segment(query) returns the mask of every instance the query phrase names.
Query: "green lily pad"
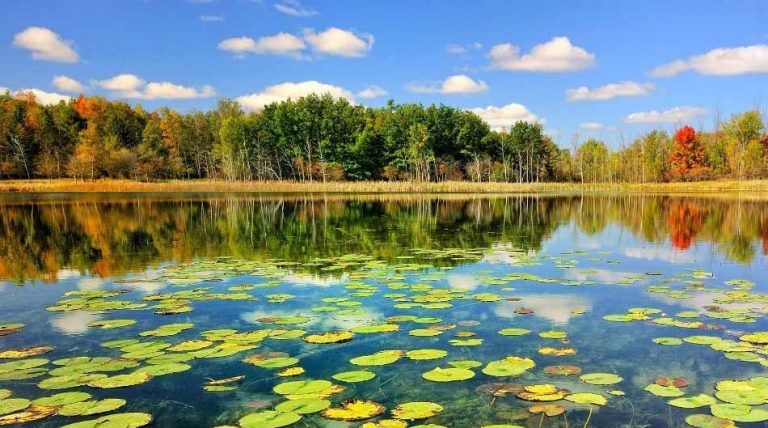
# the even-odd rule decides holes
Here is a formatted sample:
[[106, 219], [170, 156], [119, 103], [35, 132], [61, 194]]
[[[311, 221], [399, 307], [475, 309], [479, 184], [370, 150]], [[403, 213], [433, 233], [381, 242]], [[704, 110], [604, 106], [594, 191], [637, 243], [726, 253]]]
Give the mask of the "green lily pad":
[[284, 413], [308, 414], [317, 413], [331, 406], [331, 402], [328, 400], [313, 398], [303, 398], [296, 400], [290, 400], [280, 403], [274, 407], [276, 411]]
[[718, 403], [710, 406], [711, 414], [717, 417], [737, 422], [751, 423], [752, 422], [760, 422], [768, 420], [768, 411], [758, 408], [751, 407], [747, 405], [737, 404], [724, 404]]
[[445, 357], [448, 353], [447, 351], [439, 349], [418, 349], [416, 350], [407, 351], [406, 354], [407, 357], [412, 360], [430, 360], [437, 359]]
[[133, 373], [106, 377], [88, 382], [88, 385], [95, 388], [110, 389], [133, 386], [149, 382], [153, 377], [147, 373], [135, 372]]
[[137, 324], [137, 321], [132, 319], [112, 319], [110, 320], [102, 320], [94, 321], [86, 325], [90, 327], [97, 327], [101, 329], [113, 329], [126, 327]]
[[9, 414], [26, 409], [33, 403], [30, 400], [22, 398], [7, 398], [9, 399], [0, 400], [0, 415], [4, 415]]
[[453, 368], [442, 368], [438, 367], [430, 371], [423, 373], [422, 376], [425, 379], [436, 382], [444, 382], [461, 381], [473, 378], [475, 375], [474, 371], [467, 369], [451, 367]]
[[504, 359], [490, 362], [483, 368], [482, 372], [487, 375], [499, 377], [508, 376], [517, 376], [535, 367], [535, 363], [532, 359], [514, 356], [509, 356]]
[[140, 368], [135, 371], [135, 373], [147, 373], [153, 377], [166, 375], [183, 372], [192, 369], [190, 365], [182, 363], [164, 363], [166, 364], [161, 364], [145, 366]]
[[644, 390], [654, 395], [661, 397], [680, 397], [684, 395], [684, 392], [680, 389], [672, 385], [666, 386], [662, 386], [654, 383], [649, 385], [644, 388]]
[[332, 376], [333, 379], [344, 382], [350, 383], [354, 383], [366, 381], [373, 379], [376, 375], [372, 372], [364, 370], [358, 371], [349, 371], [336, 374]]
[[669, 400], [668, 404], [677, 407], [689, 409], [712, 405], [716, 403], [716, 399], [708, 395], [704, 394], [699, 394], [699, 395], [688, 397], [674, 398], [676, 399]]
[[385, 350], [372, 354], [358, 357], [350, 359], [350, 363], [361, 366], [381, 366], [391, 364], [399, 360], [403, 354], [403, 352], [398, 350]]
[[90, 400], [92, 396], [88, 393], [84, 392], [66, 392], [64, 393], [56, 394], [48, 397], [44, 397], [34, 400], [32, 404], [44, 407], [58, 407], [69, 404]]
[[397, 419], [408, 420], [426, 419], [434, 416], [443, 411], [443, 407], [438, 404], [430, 402], [409, 402], [407, 403], [403, 403], [395, 407], [392, 411], [392, 416]]
[[694, 414], [686, 417], [685, 422], [689, 425], [695, 428], [734, 428], [736, 427], [733, 421], [728, 420], [709, 415], [703, 414]]
[[501, 330], [500, 331], [499, 329], [498, 334], [505, 336], [520, 336], [528, 334], [532, 331], [527, 329], [521, 328], [506, 328]]
[[116, 428], [139, 428], [149, 425], [152, 421], [152, 417], [150, 414], [142, 413], [123, 413], [104, 416], [97, 419], [70, 424], [61, 428], [99, 428], [103, 427]]
[[577, 403], [583, 404], [587, 404], [598, 405], [603, 406], [607, 404], [607, 399], [602, 395], [596, 393], [580, 392], [571, 394], [565, 397], [565, 401], [566, 400]]
[[276, 385], [273, 389], [274, 392], [281, 395], [292, 395], [311, 394], [320, 392], [332, 386], [332, 382], [325, 380], [305, 380], [303, 381], [294, 381], [286, 382]]
[[473, 360], [460, 360], [456, 361], [449, 361], [447, 364], [451, 366], [451, 367], [469, 369], [476, 368], [482, 366], [482, 362]]
[[588, 373], [580, 376], [580, 380], [588, 384], [597, 385], [610, 385], [619, 383], [624, 379], [616, 374], [606, 373]]
[[658, 337], [660, 338], [656, 338], [652, 339], [653, 342], [660, 345], [671, 346], [675, 346], [683, 344], [683, 342], [681, 339], [673, 337]]
[[57, 410], [57, 414], [64, 416], [89, 416], [113, 411], [123, 407], [126, 403], [126, 401], [122, 399], [103, 399], [105, 400], [94, 401], [86, 401], [68, 404], [61, 407]]

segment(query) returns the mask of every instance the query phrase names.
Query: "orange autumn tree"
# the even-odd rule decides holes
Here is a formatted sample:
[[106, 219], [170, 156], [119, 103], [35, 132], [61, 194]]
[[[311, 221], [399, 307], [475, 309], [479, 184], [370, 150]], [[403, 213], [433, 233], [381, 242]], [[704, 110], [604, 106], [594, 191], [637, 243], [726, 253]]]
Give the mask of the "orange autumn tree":
[[674, 137], [675, 143], [670, 158], [673, 174], [682, 179], [687, 179], [694, 178], [702, 173], [706, 170], [706, 155], [704, 147], [699, 140], [695, 130], [691, 126], [685, 125], [676, 131]]

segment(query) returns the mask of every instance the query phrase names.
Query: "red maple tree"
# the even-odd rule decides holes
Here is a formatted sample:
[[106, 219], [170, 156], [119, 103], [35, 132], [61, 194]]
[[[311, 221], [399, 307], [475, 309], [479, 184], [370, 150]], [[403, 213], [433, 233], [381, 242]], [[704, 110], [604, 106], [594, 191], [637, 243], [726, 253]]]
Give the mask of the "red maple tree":
[[706, 156], [703, 145], [699, 142], [695, 129], [687, 125], [677, 130], [674, 136], [675, 144], [671, 154], [670, 159], [674, 173], [684, 178], [698, 174], [706, 167]]

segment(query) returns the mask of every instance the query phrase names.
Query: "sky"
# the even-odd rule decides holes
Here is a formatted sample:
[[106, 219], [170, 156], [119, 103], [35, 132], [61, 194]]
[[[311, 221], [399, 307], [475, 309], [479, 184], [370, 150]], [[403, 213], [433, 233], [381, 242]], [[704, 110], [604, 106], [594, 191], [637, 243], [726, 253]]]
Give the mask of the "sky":
[[391, 98], [398, 102], [441, 103], [476, 112], [495, 129], [511, 126], [517, 120], [538, 121], [560, 146], [569, 147], [574, 136], [601, 138], [615, 147], [652, 128], [671, 130], [683, 123], [710, 130], [715, 119], [768, 104], [768, 0], [660, 0], [626, 1], [604, 0], [469, 1], [447, 0], [65, 0], [4, 1], [0, 15], [0, 89], [34, 91], [40, 101], [51, 103], [82, 93], [138, 103], [148, 109], [166, 106], [183, 111], [211, 109], [222, 98], [238, 99], [246, 110], [259, 110], [264, 104], [310, 93], [330, 93], [358, 104], [382, 106]]

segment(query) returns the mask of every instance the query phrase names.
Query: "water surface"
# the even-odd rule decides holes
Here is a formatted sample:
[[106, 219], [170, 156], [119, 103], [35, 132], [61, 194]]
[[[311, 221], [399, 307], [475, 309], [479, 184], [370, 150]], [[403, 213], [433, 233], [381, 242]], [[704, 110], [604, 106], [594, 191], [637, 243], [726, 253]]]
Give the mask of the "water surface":
[[[52, 361], [42, 367], [54, 370], [59, 359], [83, 356], [121, 357], [126, 351], [100, 345], [120, 338], [175, 343], [198, 339], [212, 329], [271, 332], [243, 351], [223, 358], [191, 358], [188, 371], [155, 377], [147, 383], [115, 390], [85, 386], [53, 391], [38, 387], [51, 373], [24, 380], [0, 380], [0, 389], [10, 389], [14, 396], [33, 399], [67, 391], [85, 391], [97, 398], [122, 398], [128, 403], [118, 411], [151, 413], [156, 427], [199, 427], [236, 424], [242, 415], [272, 409], [284, 399], [271, 391], [275, 385], [292, 380], [327, 379], [346, 388], [328, 398], [335, 405], [352, 398], [376, 401], [390, 410], [404, 402], [431, 401], [444, 406], [440, 414], [420, 422], [460, 427], [506, 424], [525, 426], [583, 426], [587, 417], [591, 426], [676, 427], [693, 413], [710, 414], [709, 406], [684, 410], [643, 389], [661, 377], [685, 379], [684, 396], [715, 395], [716, 381], [762, 375], [765, 349], [738, 339], [745, 333], [768, 330], [764, 314], [768, 303], [768, 203], [752, 199], [655, 196], [293, 195], [215, 194], [155, 195], [101, 194], [81, 195], [3, 195], [0, 206], [0, 323], [24, 323], [22, 330], [0, 338], [0, 351], [44, 344], [56, 349], [39, 357]], [[510, 393], [495, 397], [483, 392], [483, 385], [495, 382], [525, 385], [552, 384], [571, 393], [592, 392], [608, 398], [606, 406], [578, 404], [564, 399], [551, 403], [566, 408], [565, 416], [544, 417], [526, 410], [533, 404]], [[392, 364], [367, 368], [377, 377], [357, 384], [334, 381], [333, 374], [362, 369], [348, 360], [383, 350], [426, 349], [447, 350], [447, 356], [427, 361], [402, 358]], [[305, 343], [303, 336], [378, 324], [397, 324], [398, 332], [358, 333], [349, 342], [323, 345]], [[299, 358], [304, 375], [279, 378], [279, 369], [259, 368], [242, 359], [277, 352]], [[459, 360], [478, 361], [472, 379], [442, 383], [425, 380], [421, 374]], [[488, 363], [509, 356], [531, 358], [536, 366], [516, 377], [493, 377], [482, 372]], [[543, 368], [554, 365], [577, 365], [583, 373], [612, 373], [624, 379], [612, 385], [591, 385], [574, 376], [549, 376]], [[86, 298], [130, 303], [130, 309], [61, 310], [61, 299]], [[726, 344], [720, 347], [690, 343], [668, 346], [653, 343], [654, 338], [685, 338], [711, 335]], [[194, 326], [168, 338], [138, 335], [169, 323], [188, 323]], [[232, 392], [206, 392], [205, 381], [245, 375]], [[308, 414], [296, 426], [358, 426], [364, 422], [332, 422], [317, 414]], [[158, 316], [158, 301], [180, 291], [174, 301], [192, 310]], [[101, 416], [69, 417], [54, 415], [26, 426], [59, 426]], [[104, 330], [88, 324], [109, 319], [135, 319], [133, 326]], [[497, 332], [510, 326], [532, 331], [524, 336], [504, 336]], [[563, 356], [542, 355], [542, 348], [573, 349]], [[565, 332], [567, 339], [545, 339], [538, 334], [547, 331]], [[136, 366], [117, 373], [128, 373], [152, 364], [145, 358], [137, 358]], [[608, 321], [629, 312], [642, 315], [629, 322]], [[441, 334], [420, 338], [408, 332], [427, 329]], [[292, 339], [277, 338], [287, 330], [299, 330]], [[158, 354], [175, 354], [163, 348]]]

